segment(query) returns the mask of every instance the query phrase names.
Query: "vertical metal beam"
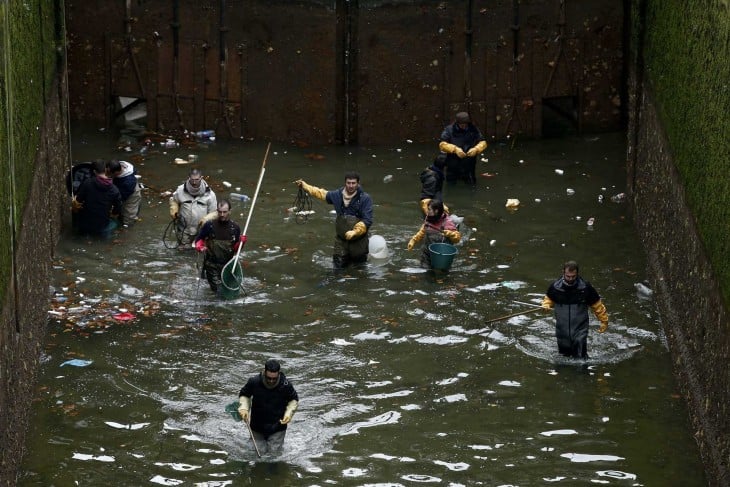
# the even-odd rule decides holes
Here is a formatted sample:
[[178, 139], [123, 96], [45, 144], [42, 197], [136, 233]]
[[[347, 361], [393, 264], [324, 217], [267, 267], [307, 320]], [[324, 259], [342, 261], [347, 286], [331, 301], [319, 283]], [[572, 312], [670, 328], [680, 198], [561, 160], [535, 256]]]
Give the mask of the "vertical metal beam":
[[178, 119], [179, 128], [184, 130], [184, 123], [182, 117], [182, 111], [179, 102], [179, 41], [180, 43], [179, 35], [180, 25], [179, 0], [173, 0], [173, 19], [170, 25], [172, 29], [173, 35], [173, 91], [172, 95], [175, 109]]
[[337, 71], [336, 80], [336, 105], [337, 109], [335, 133], [336, 139], [346, 145], [357, 143], [358, 131], [357, 121], [359, 108], [358, 103], [357, 60], [358, 40], [358, 18], [359, 4], [358, 0], [336, 0], [337, 43], [336, 58], [336, 67]]
[[465, 15], [465, 43], [464, 74], [464, 95], [465, 107], [467, 111], [470, 111], [472, 99], [472, 91], [471, 74], [473, 38], [472, 20], [473, 0], [468, 0]]
[[[228, 70], [227, 72], [228, 58], [228, 53], [227, 40], [226, 36], [229, 29], [226, 25], [226, 17], [225, 12], [226, 4], [226, 0], [220, 0], [219, 9], [220, 7], [219, 18], [219, 64], [220, 68], [219, 72], [220, 80], [219, 107], [219, 120], [222, 119], [228, 130], [230, 138], [234, 137], [230, 121], [228, 116], [227, 109], [228, 88], [227, 84]], [[218, 124], [216, 122], [216, 130]]]

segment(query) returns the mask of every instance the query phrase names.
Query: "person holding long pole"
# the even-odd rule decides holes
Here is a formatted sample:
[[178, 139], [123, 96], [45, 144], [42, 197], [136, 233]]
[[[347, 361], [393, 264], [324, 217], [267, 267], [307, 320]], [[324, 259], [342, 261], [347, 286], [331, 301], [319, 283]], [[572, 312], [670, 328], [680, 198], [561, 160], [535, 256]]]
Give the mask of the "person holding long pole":
[[589, 318], [588, 309], [590, 308], [600, 323], [598, 332], [603, 333], [607, 330], [609, 321], [608, 314], [600, 296], [594, 287], [580, 276], [578, 263], [574, 261], [568, 261], [563, 264], [562, 275], [549, 286], [543, 299], [542, 308], [554, 311], [556, 322], [556, 335], [559, 353], [565, 356], [584, 359], [588, 357], [587, 350], [587, 339], [589, 328]]
[[217, 205], [217, 218], [205, 222], [194, 241], [194, 246], [197, 251], [206, 253], [203, 265], [205, 275], [212, 291], [218, 294], [222, 285], [222, 271], [224, 266], [247, 241], [246, 235], [241, 233], [239, 225], [230, 219], [230, 201], [222, 198]]
[[282, 371], [279, 361], [270, 359], [265, 362], [263, 371], [250, 377], [239, 393], [239, 406], [238, 411], [243, 421], [247, 423], [250, 428], [253, 445], [259, 455], [266, 453], [275, 453], [281, 450], [285, 437], [288, 425], [291, 421], [298, 406], [299, 397], [294, 387]]

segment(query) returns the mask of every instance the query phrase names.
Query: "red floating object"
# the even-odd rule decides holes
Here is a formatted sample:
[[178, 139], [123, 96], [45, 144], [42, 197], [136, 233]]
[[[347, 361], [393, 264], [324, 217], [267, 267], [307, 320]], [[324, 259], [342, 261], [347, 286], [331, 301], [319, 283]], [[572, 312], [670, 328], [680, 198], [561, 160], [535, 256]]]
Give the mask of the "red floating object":
[[133, 314], [128, 312], [122, 312], [124, 313], [119, 313], [112, 316], [115, 319], [119, 321], [128, 321], [136, 318], [134, 317], [137, 317]]

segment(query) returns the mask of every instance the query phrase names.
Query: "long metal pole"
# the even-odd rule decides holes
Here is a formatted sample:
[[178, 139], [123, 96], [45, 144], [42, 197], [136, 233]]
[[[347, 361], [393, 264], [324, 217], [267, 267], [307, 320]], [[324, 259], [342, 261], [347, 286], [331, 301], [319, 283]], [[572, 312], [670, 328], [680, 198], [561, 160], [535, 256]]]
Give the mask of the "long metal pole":
[[253, 432], [248, 421], [244, 420], [243, 420], [246, 425], [250, 435], [251, 440], [253, 444], [258, 457], [259, 457], [260, 459], [261, 455], [254, 437]]
[[[263, 162], [260, 174], [254, 196], [252, 200], [248, 215], [247, 220], [244, 227], [243, 235], [247, 235], [247, 231], [252, 215], [254, 208], [260, 189], [264, 175], [266, 162], [270, 148], [271, 143], [268, 143]], [[234, 258], [233, 257], [234, 262], [231, 270], [231, 274], [235, 276], [234, 272], [237, 264], [240, 253], [242, 249], [243, 245], [239, 245], [237, 252]]]
[[495, 318], [485, 321], [485, 323], [490, 323], [513, 317], [522, 315], [541, 310], [545, 309], [541, 307], [536, 307], [531, 309], [513, 313]]

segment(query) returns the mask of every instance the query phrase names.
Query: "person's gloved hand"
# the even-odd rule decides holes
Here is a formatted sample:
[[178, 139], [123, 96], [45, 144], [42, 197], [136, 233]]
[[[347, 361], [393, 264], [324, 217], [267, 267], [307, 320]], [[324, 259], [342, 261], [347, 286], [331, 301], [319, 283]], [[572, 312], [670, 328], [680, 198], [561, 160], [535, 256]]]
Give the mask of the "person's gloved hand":
[[407, 246], [407, 250], [411, 251], [415, 247], [416, 241], [414, 238], [411, 238], [408, 243]]
[[285, 425], [291, 421], [292, 417], [298, 406], [298, 401], [292, 399], [287, 405], [283, 418], [278, 422]]
[[479, 154], [478, 149], [475, 147], [473, 147], [466, 152], [466, 156], [469, 157], [474, 157]]
[[295, 181], [295, 183], [296, 185], [301, 188], [304, 184], [306, 184], [304, 180], [300, 179], [299, 179]]
[[345, 232], [345, 240], [351, 240], [364, 234], [367, 232], [367, 228], [363, 222], [357, 222], [354, 226], [352, 230]]
[[457, 147], [454, 152], [459, 158], [463, 158], [467, 157], [467, 155], [462, 149]]
[[179, 215], [177, 214], [179, 213], [175, 212], [171, 214], [171, 217], [173, 220], [177, 220]]
[[244, 396], [239, 396], [239, 404], [238, 412], [244, 422], [248, 422], [250, 414], [249, 412], [250, 410], [251, 398]]
[[201, 252], [205, 252], [207, 249], [205, 245], [205, 240], [201, 239], [196, 241], [195, 242], [194, 246], [196, 251]]
[[553, 308], [554, 303], [553, 302], [548, 296], [544, 296], [541, 306], [543, 309], [548, 310], [552, 310]]
[[72, 211], [73, 212], [75, 213], [80, 211], [83, 207], [83, 203], [79, 202], [76, 198], [76, 196], [73, 196], [71, 205]]
[[244, 246], [247, 241], [247, 236], [245, 235], [241, 235], [239, 239], [239, 241], [234, 244], [233, 249], [236, 253], [240, 247]]
[[447, 238], [453, 242], [458, 242], [461, 238], [461, 233], [455, 230], [443, 230], [443, 235]]
[[603, 333], [607, 330], [608, 326], [608, 322], [606, 320], [605, 322], [601, 322], [601, 323], [598, 330], [599, 333]]

